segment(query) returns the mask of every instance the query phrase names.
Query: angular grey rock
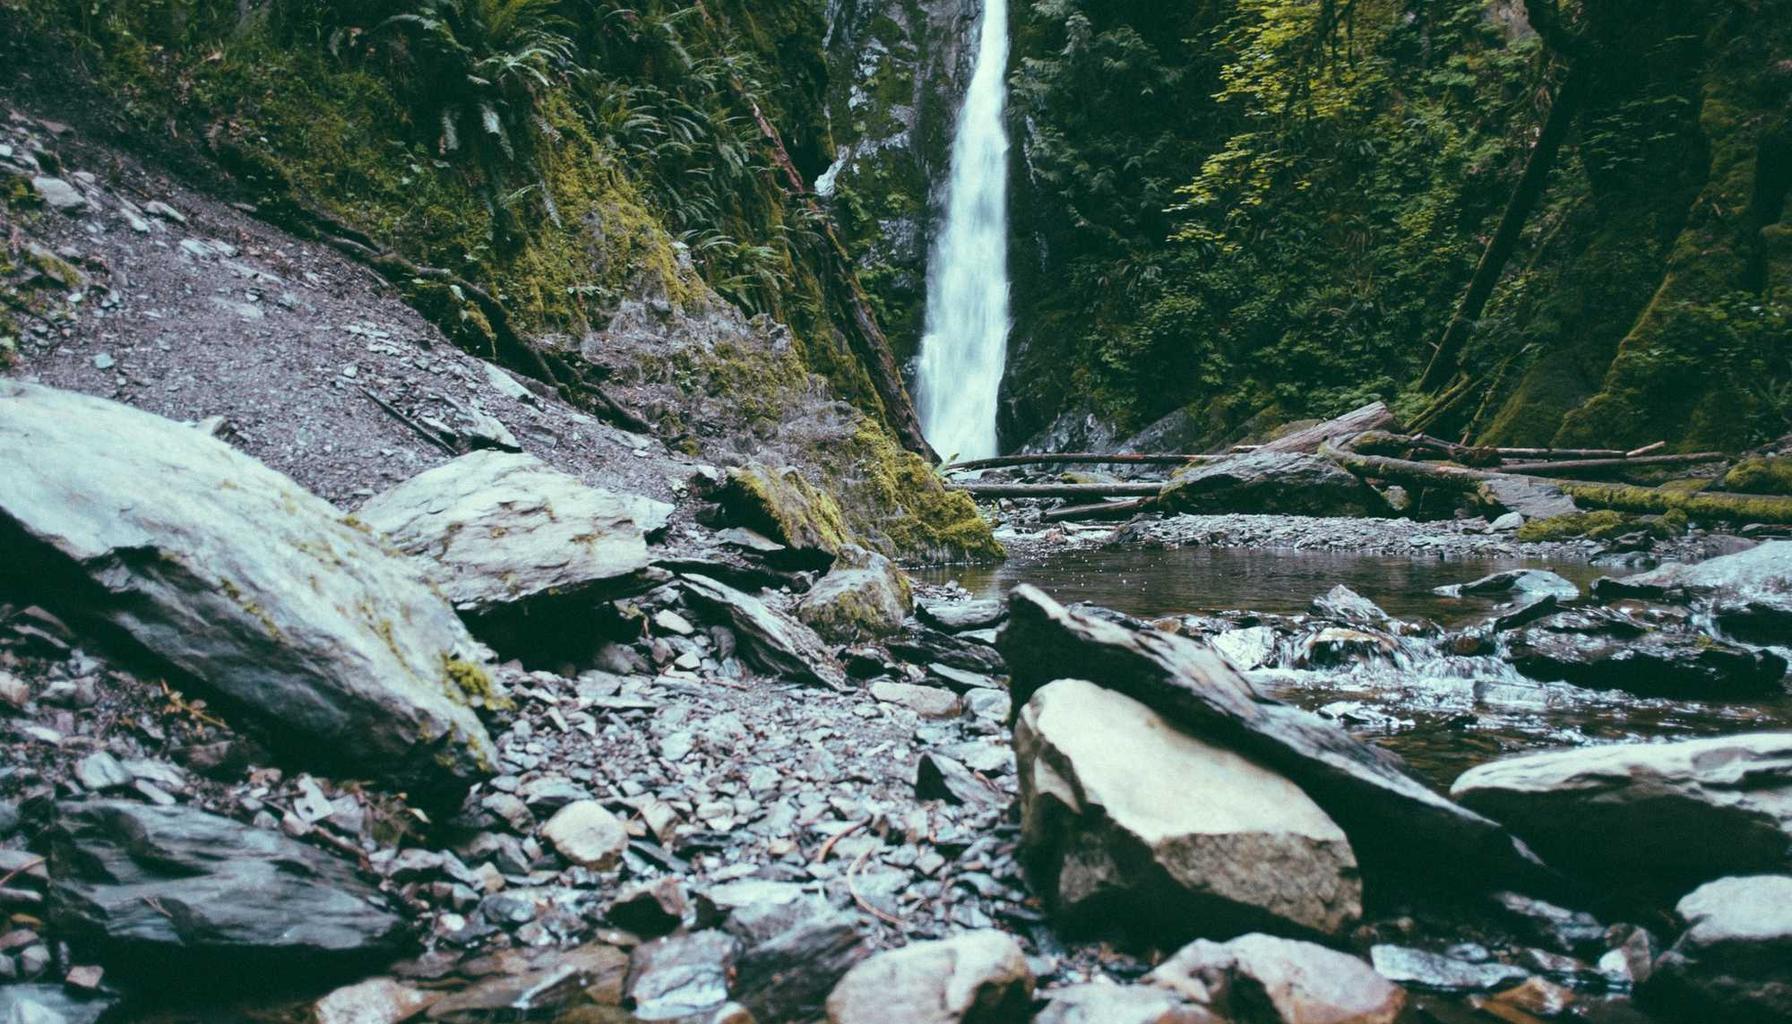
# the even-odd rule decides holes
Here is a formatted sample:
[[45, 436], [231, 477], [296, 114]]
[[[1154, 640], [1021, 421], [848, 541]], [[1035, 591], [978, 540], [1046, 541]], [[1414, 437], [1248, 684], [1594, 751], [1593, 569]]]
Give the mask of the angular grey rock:
[[1263, 697], [1216, 653], [1195, 641], [1155, 630], [1133, 630], [1059, 605], [1034, 587], [1023, 585], [1010, 594], [1010, 619], [998, 643], [1012, 671], [1011, 691], [1016, 701], [1025, 701], [1040, 687], [1064, 676], [1093, 679], [1154, 709], [1179, 730], [1242, 755], [1290, 779], [1342, 827], [1365, 871], [1426, 875], [1456, 885], [1513, 888], [1552, 880], [1539, 861], [1495, 822], [1449, 801], [1412, 777], [1399, 757], [1353, 738], [1339, 726], [1297, 708]]
[[1762, 875], [1726, 878], [1703, 885], [1681, 900], [1675, 909], [1688, 928], [1659, 960], [1643, 990], [1650, 1003], [1665, 1003], [1699, 1018], [1744, 1024], [1792, 1021], [1792, 875]]
[[1192, 513], [1263, 513], [1326, 516], [1348, 515], [1385, 516], [1391, 512], [1386, 499], [1363, 481], [1323, 456], [1295, 452], [1257, 451], [1197, 465], [1177, 472], [1163, 491], [1159, 503], [1171, 510]]
[[863, 567], [836, 567], [825, 575], [794, 606], [795, 615], [828, 641], [849, 644], [879, 639], [899, 633], [912, 607], [912, 593], [906, 576], [889, 559], [871, 554]]
[[1720, 626], [1743, 641], [1783, 644], [1792, 633], [1792, 540], [1770, 540], [1748, 550], [1690, 565], [1672, 564], [1622, 579], [1604, 578], [1596, 582], [1593, 593], [1603, 601], [1634, 595], [1652, 599], [1695, 600], [1711, 610]]
[[1550, 596], [1562, 601], [1577, 600], [1582, 594], [1578, 586], [1558, 574], [1544, 570], [1520, 569], [1494, 573], [1469, 582], [1435, 588], [1434, 592], [1442, 596], [1459, 597], [1466, 595], [1503, 595], [1508, 594]]
[[1659, 744], [1623, 744], [1522, 755], [1482, 765], [1463, 773], [1452, 786], [1452, 794], [1465, 804], [1500, 821], [1531, 843], [1550, 863], [1607, 880], [1614, 875], [1682, 886], [1733, 874], [1779, 870], [1792, 862], [1792, 732], [1768, 732]]
[[981, 807], [1005, 802], [1006, 795], [981, 780], [962, 763], [938, 753], [923, 753], [918, 763], [915, 789], [917, 797], [924, 799], [942, 799], [954, 804]]
[[89, 203], [80, 191], [63, 179], [50, 176], [37, 176], [32, 179], [32, 186], [47, 205], [61, 213], [76, 214], [87, 210]]
[[151, 983], [182, 983], [200, 975], [225, 984], [208, 971], [246, 979], [273, 969], [286, 979], [324, 975], [392, 955], [404, 944], [403, 919], [382, 908], [378, 891], [358, 878], [350, 865], [273, 831], [254, 828], [186, 806], [154, 807], [123, 800], [62, 804], [51, 837], [50, 917], [77, 948], [96, 954], [109, 969]]
[[826, 1003], [828, 1024], [1018, 1024], [1030, 1016], [1034, 978], [1015, 939], [1001, 932], [986, 930], [965, 933], [946, 940], [920, 942], [872, 956], [849, 971], [832, 992]]
[[721, 931], [708, 930], [658, 939], [638, 947], [632, 954], [625, 992], [634, 1004], [634, 1017], [641, 1021], [679, 1020], [718, 1006], [728, 1001], [728, 985], [739, 950], [737, 940]]
[[951, 633], [991, 628], [1000, 624], [1007, 616], [1006, 606], [998, 600], [975, 600], [967, 602], [926, 604], [917, 607], [916, 613], [921, 622], [936, 629]]
[[418, 557], [428, 568], [429, 579], [460, 609], [477, 613], [498, 606], [546, 598], [630, 590], [640, 585], [635, 577], [651, 563], [644, 534], [663, 526], [672, 509], [664, 503], [592, 487], [527, 455], [482, 449], [432, 468], [368, 500], [356, 515], [408, 554]]
[[1248, 934], [1224, 943], [1201, 940], [1186, 946], [1146, 976], [1146, 983], [1174, 992], [1226, 1020], [1277, 1022], [1281, 1024], [1395, 1024], [1407, 1006], [1406, 992], [1358, 958], [1313, 943], [1257, 934]]
[[1136, 938], [1177, 940], [1257, 929], [1339, 935], [1361, 916], [1362, 884], [1345, 834], [1295, 785], [1243, 757], [1179, 731], [1137, 700], [1080, 680], [1059, 680], [1037, 691], [1019, 713], [1014, 742], [1020, 778], [1023, 858], [1035, 886], [1070, 927], [1085, 931], [1124, 922]]
[[1343, 584], [1339, 584], [1323, 595], [1314, 599], [1312, 609], [1315, 614], [1328, 618], [1360, 625], [1379, 625], [1387, 623], [1391, 617], [1374, 603]]
[[581, 800], [567, 805], [558, 811], [541, 829], [541, 836], [569, 861], [580, 866], [601, 870], [613, 867], [619, 860], [628, 842], [626, 825], [595, 800]]
[[1529, 975], [1524, 969], [1500, 963], [1475, 963], [1420, 949], [1386, 944], [1371, 947], [1371, 961], [1376, 972], [1391, 981], [1426, 990], [1455, 993], [1496, 990], [1523, 980]]
[[1539, 679], [1559, 680], [1594, 689], [1615, 689], [1646, 696], [1715, 700], [1746, 699], [1783, 693], [1787, 661], [1776, 653], [1724, 640], [1691, 630], [1671, 630], [1647, 624], [1615, 609], [1585, 608], [1545, 615], [1510, 637], [1507, 659], [1521, 672]]
[[1527, 520], [1545, 519], [1574, 513], [1578, 510], [1572, 499], [1555, 485], [1536, 478], [1515, 476], [1495, 476], [1484, 481], [1478, 488], [1481, 499], [1510, 513], [1517, 513]]
[[44, 983], [10, 983], [0, 987], [0, 1020], [8, 1024], [97, 1024], [118, 1001], [115, 997], [104, 995], [83, 996], [67, 991], [63, 985]]
[[827, 646], [810, 627], [768, 606], [757, 598], [702, 575], [686, 574], [681, 579], [688, 598], [696, 605], [723, 614], [738, 635], [742, 652], [747, 660], [763, 671], [795, 680], [839, 688], [845, 681], [844, 670]]
[[230, 446], [179, 424], [104, 400], [10, 380], [0, 386], [0, 547], [11, 554], [0, 571], [26, 592], [52, 593], [120, 630], [166, 663], [204, 683], [268, 725], [270, 740], [304, 761], [345, 767], [411, 789], [413, 795], [453, 800], [496, 759], [491, 741], [466, 702], [462, 687], [483, 678], [474, 642], [449, 606], [417, 577], [414, 563], [392, 554], [326, 503]]
[[869, 693], [879, 701], [898, 705], [925, 717], [934, 718], [946, 718], [958, 716], [962, 710], [962, 704], [958, 696], [946, 689], [898, 682], [886, 679], [875, 682], [869, 687]]
[[[733, 994], [760, 1021], [818, 1020], [824, 1015], [827, 997], [842, 977], [871, 953], [853, 914], [834, 910], [823, 898], [815, 897], [797, 902], [806, 911], [787, 927], [751, 945], [737, 960]], [[739, 935], [746, 929], [735, 931], [730, 921], [730, 932]]]
[[133, 780], [131, 773], [111, 754], [102, 750], [81, 759], [75, 766], [76, 780], [86, 789], [96, 792], [128, 786]]

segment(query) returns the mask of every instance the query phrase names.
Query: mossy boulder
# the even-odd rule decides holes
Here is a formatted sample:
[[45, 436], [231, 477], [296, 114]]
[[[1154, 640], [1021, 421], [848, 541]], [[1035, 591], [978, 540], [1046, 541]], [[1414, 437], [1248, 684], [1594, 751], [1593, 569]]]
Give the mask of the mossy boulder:
[[1792, 457], [1780, 456], [1767, 456], [1746, 459], [1731, 469], [1723, 478], [1723, 485], [1726, 490], [1743, 493], [1777, 495], [1792, 495]]
[[904, 622], [913, 609], [912, 589], [905, 574], [887, 559], [877, 555], [855, 552], [852, 558], [859, 565], [836, 568], [821, 579], [795, 606], [795, 615], [825, 639], [838, 643], [857, 643], [884, 638], [900, 632]]
[[713, 494], [728, 525], [746, 527], [779, 542], [820, 567], [830, 565], [853, 540], [838, 505], [831, 494], [815, 486], [793, 467], [774, 468], [756, 460], [744, 466], [727, 469], [724, 484]]

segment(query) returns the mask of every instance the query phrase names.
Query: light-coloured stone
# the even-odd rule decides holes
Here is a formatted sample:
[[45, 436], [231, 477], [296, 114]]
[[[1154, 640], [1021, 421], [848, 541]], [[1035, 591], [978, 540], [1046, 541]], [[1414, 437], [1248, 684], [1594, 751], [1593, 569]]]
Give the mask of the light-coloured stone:
[[958, 695], [947, 689], [898, 682], [890, 680], [881, 680], [872, 684], [869, 689], [872, 696], [880, 701], [907, 708], [927, 718], [947, 718], [957, 716], [963, 709]]
[[607, 870], [618, 862], [628, 843], [626, 824], [595, 800], [583, 800], [570, 803], [557, 812], [541, 829], [541, 835], [555, 850], [572, 863], [599, 870]]
[[1071, 924], [1086, 928], [1126, 921], [1138, 930], [1185, 938], [1253, 927], [1340, 934], [1361, 915], [1361, 883], [1351, 845], [1336, 824], [1293, 783], [1237, 754], [1187, 735], [1136, 700], [1081, 680], [1059, 680], [1040, 689], [1022, 710], [1014, 731], [1021, 790], [1023, 852], [1036, 885]]
[[[1261, 1003], [1266, 1001], [1280, 1024], [1395, 1024], [1406, 1006], [1406, 992], [1359, 959], [1316, 944], [1254, 933], [1221, 944], [1203, 940], [1189, 944], [1147, 976], [1147, 982], [1172, 991], [1228, 1020], [1266, 1020]], [[1249, 1002], [1238, 995], [1250, 992]]]
[[823, 577], [795, 604], [795, 614], [825, 639], [839, 643], [856, 643], [887, 637], [899, 632], [912, 607], [912, 592], [906, 576], [888, 559], [872, 554], [863, 567], [836, 568]]
[[431, 1005], [440, 995], [418, 990], [389, 977], [376, 977], [332, 991], [313, 1006], [313, 1024], [395, 1024], [410, 1019]]
[[664, 525], [672, 506], [645, 498], [597, 489], [528, 455], [483, 449], [430, 469], [367, 501], [356, 514], [363, 522], [427, 565], [429, 577], [458, 608], [475, 611], [541, 598], [632, 586], [634, 577], [651, 563], [644, 534]]
[[828, 1024], [958, 1024], [969, 1020], [979, 1024], [1018, 1024], [1030, 1015], [1033, 978], [1022, 952], [1012, 937], [998, 931], [975, 931], [939, 941], [920, 942], [872, 956], [847, 972], [827, 1000]]
[[1671, 948], [1659, 958], [1645, 988], [1645, 995], [1712, 1021], [1760, 1022], [1792, 1020], [1792, 875], [1759, 875], [1726, 878], [1705, 884], [1682, 899], [1675, 908], [1688, 927]]

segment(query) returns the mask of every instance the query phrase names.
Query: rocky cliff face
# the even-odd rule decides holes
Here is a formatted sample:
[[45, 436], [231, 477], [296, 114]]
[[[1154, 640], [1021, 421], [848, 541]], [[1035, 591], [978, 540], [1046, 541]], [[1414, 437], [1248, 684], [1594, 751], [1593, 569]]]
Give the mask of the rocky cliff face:
[[948, 169], [953, 127], [971, 69], [981, 0], [831, 0], [826, 43], [830, 72], [828, 111], [837, 147], [836, 160], [816, 183], [836, 215], [899, 359], [911, 360], [921, 339], [928, 257]]

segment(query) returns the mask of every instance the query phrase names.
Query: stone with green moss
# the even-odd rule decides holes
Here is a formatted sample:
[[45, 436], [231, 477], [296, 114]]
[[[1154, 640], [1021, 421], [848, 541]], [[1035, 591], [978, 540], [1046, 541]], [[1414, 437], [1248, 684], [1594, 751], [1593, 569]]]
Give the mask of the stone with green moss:
[[1753, 494], [1780, 495], [1792, 495], [1792, 457], [1780, 456], [1766, 456], [1746, 459], [1731, 469], [1723, 478], [1723, 486], [1730, 491]]

